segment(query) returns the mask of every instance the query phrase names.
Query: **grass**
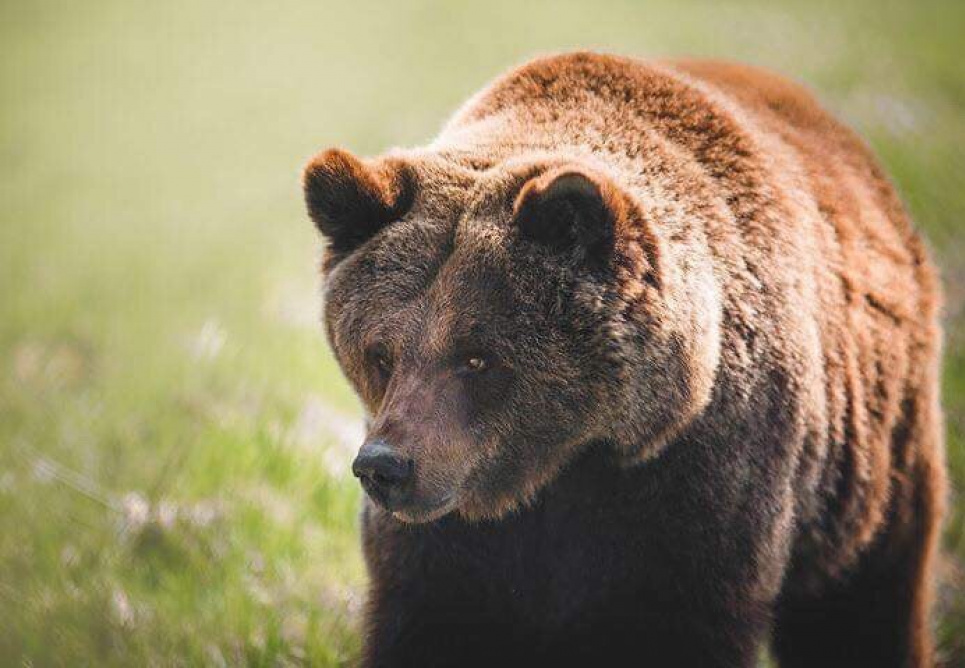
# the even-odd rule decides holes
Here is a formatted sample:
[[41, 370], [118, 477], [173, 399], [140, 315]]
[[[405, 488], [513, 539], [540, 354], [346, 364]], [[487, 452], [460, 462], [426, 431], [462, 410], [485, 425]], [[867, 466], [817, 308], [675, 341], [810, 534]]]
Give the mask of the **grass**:
[[[945, 396], [949, 427], [949, 461], [957, 488], [965, 482], [965, 139], [965, 75], [959, 52], [965, 5], [952, 2], [776, 3], [754, 0], [731, 3], [519, 3], [217, 2], [39, 2], [0, 4], [0, 287], [0, 663], [7, 665], [342, 665], [357, 652], [356, 622], [364, 576], [358, 553], [355, 516], [360, 494], [344, 470], [360, 428], [358, 408], [327, 351], [318, 324], [316, 239], [303, 213], [297, 178], [300, 165], [318, 148], [342, 144], [362, 154], [427, 140], [455, 106], [497, 72], [537, 53], [590, 46], [643, 56], [704, 55], [746, 60], [778, 69], [805, 81], [870, 140], [893, 175], [943, 267], [948, 292]], [[948, 524], [940, 638], [948, 666], [965, 660], [965, 506], [958, 504]]]

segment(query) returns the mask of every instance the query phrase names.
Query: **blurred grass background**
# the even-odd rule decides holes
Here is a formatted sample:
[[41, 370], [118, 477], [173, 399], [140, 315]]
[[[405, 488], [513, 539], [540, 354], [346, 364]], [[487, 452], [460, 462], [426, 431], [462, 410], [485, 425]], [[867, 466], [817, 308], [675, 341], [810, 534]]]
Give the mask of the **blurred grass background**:
[[[965, 482], [965, 71], [965, 3], [952, 1], [740, 2], [394, 2], [171, 2], [38, 0], [0, 3], [0, 619], [0, 665], [341, 665], [357, 652], [357, 621], [363, 577], [355, 534], [359, 492], [345, 468], [361, 436], [358, 408], [326, 349], [318, 322], [317, 240], [303, 212], [297, 176], [304, 161], [322, 146], [343, 145], [363, 154], [426, 141], [462, 100], [503, 69], [541, 52], [590, 47], [643, 56], [698, 55], [744, 60], [776, 69], [812, 85], [826, 104], [865, 135], [887, 165], [942, 266], [948, 295], [945, 387], [951, 468], [957, 489]], [[958, 497], [947, 529], [940, 639], [946, 665], [965, 666], [965, 508]]]

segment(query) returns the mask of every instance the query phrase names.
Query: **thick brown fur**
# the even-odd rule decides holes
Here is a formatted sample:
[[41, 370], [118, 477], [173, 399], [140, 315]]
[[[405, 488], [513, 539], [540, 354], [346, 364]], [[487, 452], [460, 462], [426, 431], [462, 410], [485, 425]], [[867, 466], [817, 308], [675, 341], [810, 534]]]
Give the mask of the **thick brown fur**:
[[769, 637], [780, 666], [931, 666], [929, 607], [945, 487], [939, 384], [939, 287], [931, 263], [892, 187], [862, 142], [820, 108], [805, 89], [756, 68], [712, 62], [651, 63], [584, 52], [536, 60], [502, 77], [467, 102], [430, 145], [363, 162], [341, 151], [324, 152], [305, 169], [308, 209], [327, 239], [325, 323], [334, 351], [369, 413], [369, 439], [389, 446], [415, 470], [410, 489], [363, 511], [364, 548], [371, 579], [363, 660], [367, 666], [623, 664], [628, 655], [639, 665], [750, 666]]

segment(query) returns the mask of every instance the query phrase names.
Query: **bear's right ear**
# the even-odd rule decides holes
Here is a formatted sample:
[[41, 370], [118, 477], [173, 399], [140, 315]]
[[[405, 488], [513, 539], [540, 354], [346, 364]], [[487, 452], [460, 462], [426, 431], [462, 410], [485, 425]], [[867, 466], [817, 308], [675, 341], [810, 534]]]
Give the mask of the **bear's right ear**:
[[388, 158], [364, 162], [347, 151], [335, 148], [324, 151], [313, 158], [304, 169], [302, 182], [309, 215], [328, 242], [331, 250], [336, 255], [343, 255], [355, 249], [388, 224], [403, 217], [412, 205], [415, 191], [415, 179], [411, 167], [400, 159]]

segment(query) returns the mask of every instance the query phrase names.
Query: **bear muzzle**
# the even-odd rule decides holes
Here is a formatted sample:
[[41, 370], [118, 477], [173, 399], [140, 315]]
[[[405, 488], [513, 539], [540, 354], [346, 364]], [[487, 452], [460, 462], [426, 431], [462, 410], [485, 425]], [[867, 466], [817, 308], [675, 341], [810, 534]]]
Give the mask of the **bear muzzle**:
[[376, 438], [368, 441], [363, 445], [352, 465], [352, 470], [369, 498], [379, 507], [389, 512], [399, 520], [410, 523], [422, 523], [436, 520], [454, 509], [459, 497], [457, 485], [451, 488], [447, 485], [442, 489], [419, 483], [416, 459], [407, 456], [383, 438]]
[[379, 505], [391, 510], [404, 506], [412, 492], [414, 473], [414, 463], [412, 459], [404, 457], [382, 439], [364, 443], [352, 465], [353, 474], [357, 477], [366, 493]]

